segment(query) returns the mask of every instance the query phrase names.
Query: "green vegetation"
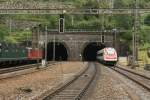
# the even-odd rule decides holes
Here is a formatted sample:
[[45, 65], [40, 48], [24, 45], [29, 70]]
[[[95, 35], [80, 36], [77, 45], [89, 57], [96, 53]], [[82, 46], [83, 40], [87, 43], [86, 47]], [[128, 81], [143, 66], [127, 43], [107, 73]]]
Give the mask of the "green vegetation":
[[20, 31], [11, 33], [13, 35], [7, 35], [9, 36], [5, 37], [5, 41], [7, 42], [18, 43], [20, 40], [21, 42], [25, 41], [29, 40], [29, 39], [31, 36], [31, 31], [21, 31], [19, 32]]
[[142, 61], [138, 64], [141, 64], [139, 65], [144, 67], [145, 64], [150, 64], [150, 59], [147, 54], [147, 49], [141, 49], [141, 51], [140, 49], [138, 53], [139, 57], [139, 59]]
[[[107, 30], [111, 30], [115, 28], [119, 30], [120, 29], [130, 30], [129, 31], [129, 32], [124, 33], [120, 33], [121, 39], [123, 41], [131, 45], [132, 37], [132, 33], [134, 18], [130, 15], [76, 15], [78, 16], [70, 15], [65, 15], [65, 28], [70, 29], [96, 29]], [[0, 39], [1, 41], [14, 42], [14, 43], [27, 40], [27, 36], [31, 37], [31, 31], [29, 30], [24, 29], [24, 27], [12, 27], [11, 31], [9, 30], [11, 26], [7, 23], [6, 23], [8, 19], [12, 19], [14, 21], [29, 21], [35, 23], [44, 25], [48, 25], [49, 30], [50, 29], [57, 29], [59, 25], [58, 23], [59, 17], [59, 15], [11, 15], [0, 15]], [[79, 8], [105, 8], [112, 7], [112, 6], [108, 0], [55, 0], [55, 2], [61, 2], [65, 3], [66, 4], [70, 4], [74, 7]], [[150, 46], [150, 35], [149, 37], [150, 29], [150, 14], [145, 14], [141, 16], [141, 26], [139, 32], [139, 33], [141, 48]], [[114, 0], [114, 8], [126, 8], [128, 7], [133, 8], [135, 7], [134, 0]], [[150, 6], [150, 1], [148, 0], [139, 0], [140, 2], [140, 6], [141, 8], [148, 7]], [[36, 2], [38, 1], [41, 2], [54, 2], [53, 0], [21, 0], [27, 2], [33, 1]], [[19, 0], [0, 0], [1, 2], [8, 1], [21, 1]]]

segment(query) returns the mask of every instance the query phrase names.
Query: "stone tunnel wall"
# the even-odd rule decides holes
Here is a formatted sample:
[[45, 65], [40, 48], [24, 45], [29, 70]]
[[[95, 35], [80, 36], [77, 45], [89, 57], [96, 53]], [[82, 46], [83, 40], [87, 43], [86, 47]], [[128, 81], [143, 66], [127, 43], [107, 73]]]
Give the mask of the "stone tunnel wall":
[[[98, 43], [102, 43], [101, 36], [102, 35], [84, 35], [76, 34], [78, 35], [68, 34], [69, 35], [63, 34], [49, 34], [47, 38], [48, 38], [48, 43], [51, 42], [59, 42], [63, 44], [64, 44], [64, 45], [66, 48], [69, 56], [68, 60], [71, 60], [76, 61], [81, 60], [80, 53], [82, 56], [82, 53], [85, 47], [90, 43], [94, 42]], [[104, 45], [107, 46], [113, 46], [113, 37], [110, 35], [106, 35], [105, 37], [105, 41]], [[44, 35], [41, 35], [40, 37], [40, 41], [44, 41], [46, 40]]]

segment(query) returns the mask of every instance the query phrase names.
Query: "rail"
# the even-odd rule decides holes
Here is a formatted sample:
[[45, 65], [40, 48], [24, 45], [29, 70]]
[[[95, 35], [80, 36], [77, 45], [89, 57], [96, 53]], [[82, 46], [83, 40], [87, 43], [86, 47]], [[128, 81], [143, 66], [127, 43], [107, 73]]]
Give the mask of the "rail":
[[[40, 99], [46, 100], [50, 100], [48, 99], [53, 100], [80, 100], [84, 93], [84, 91], [85, 93], [87, 89], [93, 80], [96, 74], [96, 67], [93, 63], [89, 63], [87, 67], [72, 79], [68, 82], [67, 82], [63, 84], [65, 85], [61, 86], [53, 91], [49, 91], [51, 92], [47, 95], [44, 96], [46, 97], [41, 97]], [[40, 100], [38, 99], [40, 98], [36, 99], [36, 100]]]
[[150, 92], [150, 77], [148, 77], [146, 76], [133, 71], [127, 70], [123, 68], [119, 67], [116, 66], [114, 69], [115, 71], [125, 76], [131, 80], [135, 82], [141, 86], [146, 89]]
[[[15, 67], [5, 68], [0, 69], [0, 74], [4, 74], [13, 72], [27, 69], [35, 68], [41, 64], [30, 64], [28, 65], [19, 66]], [[57, 62], [48, 62], [48, 64], [55, 64]]]

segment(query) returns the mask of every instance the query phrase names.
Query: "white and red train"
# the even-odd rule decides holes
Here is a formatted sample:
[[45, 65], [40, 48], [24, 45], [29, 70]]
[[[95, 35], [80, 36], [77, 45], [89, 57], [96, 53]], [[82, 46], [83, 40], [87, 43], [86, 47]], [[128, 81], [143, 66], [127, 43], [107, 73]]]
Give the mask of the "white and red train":
[[117, 63], [118, 59], [117, 53], [115, 49], [111, 47], [107, 47], [103, 49], [98, 51], [97, 54], [97, 60], [102, 63], [105, 64], [109, 65], [113, 65], [113, 66]]

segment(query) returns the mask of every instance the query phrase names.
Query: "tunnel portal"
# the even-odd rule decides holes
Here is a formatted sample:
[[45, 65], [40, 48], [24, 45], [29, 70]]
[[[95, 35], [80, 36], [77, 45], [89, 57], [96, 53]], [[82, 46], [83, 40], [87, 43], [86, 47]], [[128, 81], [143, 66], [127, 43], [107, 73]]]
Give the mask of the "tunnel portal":
[[66, 48], [64, 44], [59, 42], [54, 42], [56, 43], [52, 42], [49, 42], [47, 46], [47, 60], [50, 61], [54, 60], [57, 61], [67, 61], [68, 59], [68, 53]]
[[82, 60], [85, 61], [96, 61], [96, 59], [97, 51], [102, 49], [106, 46], [100, 43], [94, 42], [91, 43], [88, 43], [85, 47], [83, 51], [82, 56], [83, 57]]

